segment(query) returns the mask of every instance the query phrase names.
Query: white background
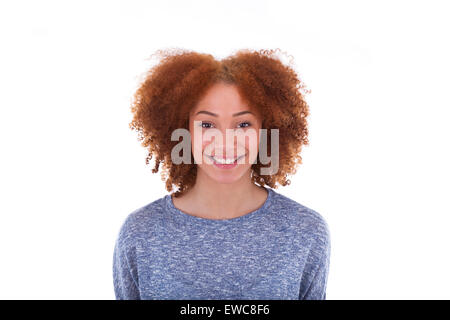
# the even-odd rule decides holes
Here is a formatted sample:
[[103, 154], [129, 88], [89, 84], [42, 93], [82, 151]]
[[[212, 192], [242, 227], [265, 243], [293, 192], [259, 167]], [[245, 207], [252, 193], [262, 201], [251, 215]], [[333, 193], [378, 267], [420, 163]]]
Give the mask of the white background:
[[178, 47], [212, 54], [220, 60], [240, 48], [260, 49], [279, 48], [292, 56], [299, 75], [310, 90], [310, 145], [303, 150], [303, 163], [289, 186], [276, 190], [321, 213], [330, 226], [332, 248], [327, 299], [449, 299], [450, 276], [449, 193], [449, 91], [450, 57], [448, 8], [445, 1], [170, 1], [128, 1], [2, 1], [0, 5], [0, 137], [1, 141], [0, 174], [0, 299], [114, 299], [112, 276], [113, 247], [121, 224], [130, 212], [166, 194], [160, 175], [151, 173], [151, 166], [145, 166], [146, 150], [140, 146], [135, 133], [129, 129], [131, 97], [142, 75], [151, 65], [147, 58], [158, 49]]

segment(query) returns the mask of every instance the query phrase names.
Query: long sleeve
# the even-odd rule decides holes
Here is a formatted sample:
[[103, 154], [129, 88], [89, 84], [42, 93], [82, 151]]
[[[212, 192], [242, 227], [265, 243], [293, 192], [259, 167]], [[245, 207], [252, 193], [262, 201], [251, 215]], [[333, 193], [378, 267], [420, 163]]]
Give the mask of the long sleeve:
[[237, 218], [221, 220], [200, 218], [181, 211], [174, 206], [171, 195], [167, 195], [143, 206], [130, 213], [119, 232], [114, 250], [114, 287], [116, 300], [266, 300], [325, 299], [330, 250], [328, 230], [324, 218], [317, 212], [268, 188], [269, 193], [265, 203], [259, 209]]
[[320, 233], [319, 241], [317, 243], [311, 251], [309, 262], [309, 265], [305, 267], [305, 274], [302, 278], [299, 296], [299, 300], [326, 300], [326, 291], [330, 259], [330, 248], [331, 250], [329, 231], [327, 224], [324, 222], [318, 227], [318, 233]]
[[135, 261], [133, 261], [133, 256], [132, 251], [127, 244], [127, 231], [129, 223], [129, 219], [126, 220], [120, 231], [114, 247], [113, 262], [113, 281], [116, 300], [140, 300], [140, 295], [135, 265]]

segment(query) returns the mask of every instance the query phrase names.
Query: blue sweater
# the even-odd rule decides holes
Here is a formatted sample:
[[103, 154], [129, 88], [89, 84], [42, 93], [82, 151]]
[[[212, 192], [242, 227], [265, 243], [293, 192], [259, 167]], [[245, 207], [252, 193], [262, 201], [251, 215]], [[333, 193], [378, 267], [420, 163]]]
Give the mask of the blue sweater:
[[114, 247], [113, 262], [113, 280], [116, 299], [155, 299], [159, 300], [200, 299], [224, 300], [229, 299], [267, 300], [284, 299], [325, 299], [329, 265], [330, 249], [330, 237], [327, 223], [320, 214], [267, 187], [268, 195], [263, 205], [255, 211], [236, 218], [222, 220], [201, 218], [184, 213], [175, 207], [170, 194], [158, 199], [130, 213], [121, 227]]

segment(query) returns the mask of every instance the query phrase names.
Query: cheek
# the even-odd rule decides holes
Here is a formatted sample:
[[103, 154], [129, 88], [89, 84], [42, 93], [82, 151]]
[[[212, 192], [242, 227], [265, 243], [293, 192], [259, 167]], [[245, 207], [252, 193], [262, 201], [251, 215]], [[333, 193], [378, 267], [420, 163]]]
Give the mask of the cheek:
[[258, 151], [260, 138], [260, 130], [258, 129], [253, 129], [253, 131], [254, 133], [248, 136], [245, 140], [245, 147], [247, 150]]
[[259, 129], [255, 129], [254, 134], [249, 137], [246, 141], [246, 147], [248, 151], [248, 160], [251, 164], [252, 163], [256, 160], [258, 155], [259, 149], [260, 134], [261, 134]]
[[202, 152], [204, 152], [206, 147], [209, 145], [210, 145], [211, 142], [207, 141], [204, 141], [203, 139], [202, 146]]
[[209, 141], [203, 138], [203, 136], [201, 132], [197, 135], [191, 132], [191, 140], [192, 150], [196, 150], [197, 149], [201, 151], [203, 154], [203, 152], [208, 145], [211, 144], [212, 140], [210, 139]]

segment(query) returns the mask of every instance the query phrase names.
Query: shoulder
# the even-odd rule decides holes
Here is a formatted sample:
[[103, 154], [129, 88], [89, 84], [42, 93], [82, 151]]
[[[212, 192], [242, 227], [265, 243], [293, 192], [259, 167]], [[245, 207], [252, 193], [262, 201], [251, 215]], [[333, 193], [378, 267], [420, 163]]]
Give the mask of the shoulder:
[[126, 245], [136, 241], [136, 239], [144, 238], [159, 230], [159, 227], [162, 220], [161, 218], [164, 213], [164, 205], [165, 197], [162, 197], [151, 202], [132, 211], [125, 217], [119, 230], [118, 239], [119, 244]]
[[285, 221], [284, 230], [292, 232], [297, 236], [301, 238], [301, 241], [307, 241], [312, 245], [326, 249], [330, 244], [330, 233], [329, 226], [323, 215], [299, 202], [277, 192], [274, 192], [274, 198], [272, 202], [271, 210], [275, 213], [274, 217], [279, 221]]

